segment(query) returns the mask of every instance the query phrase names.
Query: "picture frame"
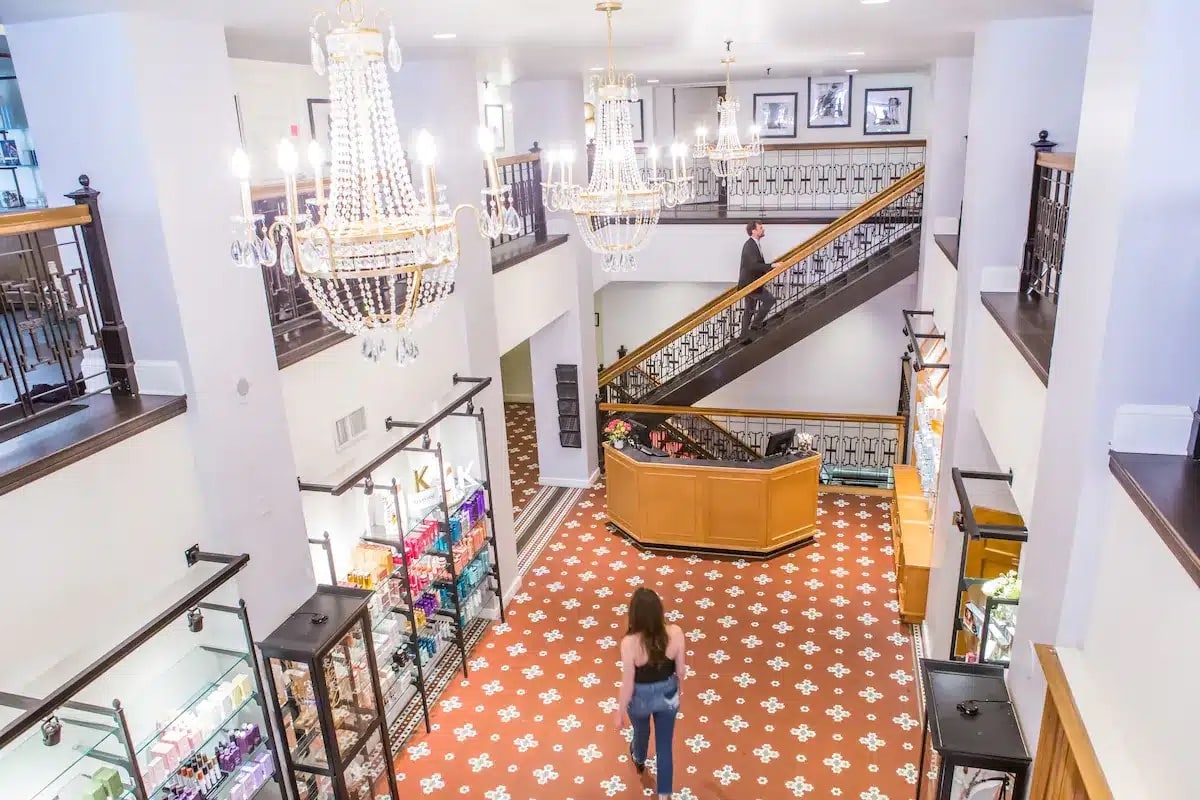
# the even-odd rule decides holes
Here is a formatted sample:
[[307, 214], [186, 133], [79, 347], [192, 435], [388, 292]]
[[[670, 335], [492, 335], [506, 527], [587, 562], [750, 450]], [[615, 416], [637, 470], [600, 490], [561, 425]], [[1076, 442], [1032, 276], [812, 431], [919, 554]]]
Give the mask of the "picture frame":
[[324, 150], [327, 164], [331, 163], [332, 147], [330, 119], [330, 100], [322, 98], [307, 98], [307, 104], [311, 139], [318, 142]]
[[863, 135], [882, 135], [911, 134], [911, 109], [912, 87], [867, 89], [865, 93], [863, 128]]
[[507, 150], [504, 120], [504, 106], [500, 104], [485, 104], [484, 109], [484, 119], [485, 125], [492, 133], [497, 151]]
[[629, 101], [630, 109], [629, 108], [634, 144], [645, 143], [644, 124], [644, 107], [642, 98], [634, 101]]
[[775, 93], [754, 93], [753, 98], [753, 113], [754, 123], [758, 126], [760, 139], [781, 138], [796, 138], [797, 132], [798, 92], [777, 92]]
[[839, 76], [808, 77], [807, 128], [851, 127], [853, 88], [853, 75], [847, 74]]
[[21, 165], [19, 146], [16, 140], [4, 139], [0, 141], [0, 165], [8, 167], [17, 166]]

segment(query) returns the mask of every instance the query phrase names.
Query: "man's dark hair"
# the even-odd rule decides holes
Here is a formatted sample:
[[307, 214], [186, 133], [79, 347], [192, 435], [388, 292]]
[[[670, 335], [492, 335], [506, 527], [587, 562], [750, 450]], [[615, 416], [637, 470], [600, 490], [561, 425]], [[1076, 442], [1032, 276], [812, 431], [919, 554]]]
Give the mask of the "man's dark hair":
[[761, 224], [761, 220], [754, 220], [747, 223], [745, 228], [747, 235], [751, 235], [756, 228]]

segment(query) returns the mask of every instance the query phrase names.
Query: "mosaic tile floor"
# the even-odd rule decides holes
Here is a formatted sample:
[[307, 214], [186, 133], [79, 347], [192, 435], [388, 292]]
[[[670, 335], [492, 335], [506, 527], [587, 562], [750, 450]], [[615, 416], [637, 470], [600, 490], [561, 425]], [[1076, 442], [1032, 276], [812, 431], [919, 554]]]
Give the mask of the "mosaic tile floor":
[[525, 403], [504, 403], [510, 469], [512, 477], [512, 493], [514, 518], [519, 517], [539, 490], [539, 471], [536, 442], [536, 430], [533, 405]]
[[512, 600], [506, 624], [493, 624], [473, 653], [470, 679], [456, 678], [433, 710], [434, 733], [414, 735], [397, 764], [403, 796], [497, 800], [583, 799], [653, 797], [653, 758], [645, 777], [639, 778], [627, 756], [628, 731], [616, 732], [610, 722], [620, 677], [617, 646], [624, 629], [629, 593], [645, 582], [663, 596], [670, 619], [683, 627], [689, 640], [689, 673], [676, 732], [675, 797], [679, 800], [768, 800], [799, 797], [862, 800], [910, 800], [914, 796], [920, 731], [911, 628], [898, 623], [885, 498], [850, 495], [822, 495], [817, 544], [768, 562], [716, 561], [641, 553], [605, 528], [603, 487], [587, 491], [526, 575], [522, 592]]

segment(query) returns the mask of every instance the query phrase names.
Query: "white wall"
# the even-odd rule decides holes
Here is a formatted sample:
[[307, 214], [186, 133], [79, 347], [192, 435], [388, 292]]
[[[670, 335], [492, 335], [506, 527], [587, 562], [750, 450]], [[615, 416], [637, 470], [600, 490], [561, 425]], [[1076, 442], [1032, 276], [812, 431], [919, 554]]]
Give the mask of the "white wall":
[[1200, 695], [1189, 689], [1194, 683], [1195, 665], [1200, 657], [1200, 643], [1180, 621], [1200, 619], [1200, 591], [1111, 473], [1105, 484], [1106, 502], [1100, 512], [1106, 524], [1093, 544], [1098, 554], [1094, 600], [1088, 615], [1076, 621], [1086, 630], [1080, 649], [1062, 657], [1082, 715], [1115, 799], [1191, 798], [1196, 792], [1193, 739], [1194, 722], [1200, 714]]
[[689, 281], [654, 282], [613, 281], [596, 293], [596, 307], [600, 315], [602, 348], [601, 363], [612, 364], [618, 359], [617, 350], [622, 346], [631, 351], [707, 302], [733, 286], [733, 282], [723, 283], [705, 283]]
[[958, 271], [938, 245], [928, 236], [923, 235], [922, 270], [920, 291], [921, 295], [917, 303], [922, 310], [933, 310], [935, 323], [941, 333], [945, 334], [947, 343], [952, 340], [955, 312]]
[[0, 616], [0, 636], [15, 647], [20, 656], [0, 659], [0, 685], [13, 692], [81, 646], [93, 654], [79, 666], [85, 666], [162, 609], [152, 606], [161, 590], [185, 573], [184, 549], [199, 542], [203, 549], [216, 549], [208, 533], [192, 452], [188, 422], [184, 414], [0, 497], [0, 510], [7, 534], [0, 542], [0, 562], [21, 567], [9, 569], [0, 586], [0, 607], [11, 611]]
[[519, 142], [514, 139], [514, 112], [510, 86], [490, 82], [485, 90], [482, 81], [478, 86], [478, 117], [480, 126], [486, 126], [485, 105], [500, 105], [503, 109], [504, 138], [502, 147], [498, 147], [497, 154], [502, 155], [522, 154], [527, 152], [532, 145], [532, 141], [526, 142]]
[[[280, 140], [291, 135], [292, 125], [297, 127], [301, 154], [312, 138], [307, 99], [329, 99], [328, 78], [317, 75], [310, 65], [273, 62], [234, 58], [229, 60], [231, 74], [241, 113], [245, 149], [250, 157], [254, 172], [252, 180], [257, 183], [270, 183], [282, 180], [276, 166], [276, 149]], [[300, 171], [310, 174], [307, 158], [301, 158]]]
[[838, 413], [895, 414], [899, 395], [900, 361], [907, 339], [902, 333], [902, 309], [911, 307], [915, 299], [916, 277], [912, 276], [871, 299], [695, 404], [709, 407], [770, 409]]
[[[1002, 471], [1013, 470], [1012, 494], [1020, 513], [1028, 520], [1032, 510], [1034, 487], [1036, 482], [1046, 401], [1046, 388], [993, 317], [976, 297], [982, 313], [977, 348], [972, 350], [971, 357], [980, 359], [987, 367], [980, 372], [975, 413]], [[953, 465], [966, 469], [977, 469], [974, 465], [958, 461]]]
[[[594, 255], [593, 275], [596, 290], [611, 282], [662, 282], [669, 281], [737, 283], [741, 249], [746, 239], [745, 227], [740, 224], [659, 224], [644, 248], [636, 254], [637, 267], [633, 272], [611, 273], [602, 270], [602, 258]], [[821, 230], [823, 225], [779, 225], [767, 223], [762, 245], [765, 258], [777, 258]]]
[[501, 374], [505, 401], [529, 403], [534, 401], [531, 357], [529, 340], [520, 343], [501, 356]]
[[496, 337], [500, 352], [505, 353], [534, 334], [572, 307], [576, 301], [576, 280], [575, 265], [578, 255], [568, 242], [502, 271], [494, 276], [495, 307], [501, 311], [496, 316]]

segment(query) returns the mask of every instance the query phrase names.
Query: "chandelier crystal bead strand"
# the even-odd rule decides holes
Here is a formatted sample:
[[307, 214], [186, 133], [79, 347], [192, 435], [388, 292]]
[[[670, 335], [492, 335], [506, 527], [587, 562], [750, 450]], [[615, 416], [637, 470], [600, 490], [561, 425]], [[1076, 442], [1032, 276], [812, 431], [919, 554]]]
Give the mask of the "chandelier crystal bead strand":
[[731, 66], [737, 60], [731, 55], [732, 40], [725, 40], [727, 56], [720, 61], [726, 67], [726, 89], [724, 97], [717, 100], [718, 120], [718, 134], [715, 142], [709, 143], [706, 128], [697, 128], [693, 156], [698, 159], [708, 159], [713, 174], [720, 178], [737, 178], [745, 168], [750, 159], [762, 156], [762, 146], [757, 125], [750, 127], [750, 141], [744, 146], [740, 140], [737, 128], [737, 112], [740, 107], [739, 101], [732, 91]]
[[671, 207], [694, 198], [694, 184], [687, 172], [682, 152], [676, 148], [670, 177], [659, 178], [655, 169], [648, 180], [639, 166], [633, 140], [630, 105], [639, 98], [634, 74], [619, 74], [613, 65], [612, 14], [623, 7], [621, 0], [606, 0], [596, 4], [595, 9], [605, 14], [608, 32], [608, 66], [603, 75], [593, 77], [590, 89], [591, 100], [596, 104], [594, 155], [590, 178], [584, 187], [573, 182], [574, 151], [568, 149], [548, 152], [548, 176], [543, 185], [545, 203], [549, 211], [567, 211], [574, 215], [583, 240], [589, 249], [604, 256], [603, 268], [611, 273], [635, 269], [634, 253], [643, 247], [657, 222], [663, 207]]
[[[421, 193], [415, 186], [397, 124], [386, 69], [400, 70], [403, 56], [391, 24], [386, 45], [379, 25], [364, 25], [362, 0], [338, 0], [336, 24], [320, 11], [311, 25], [310, 57], [315, 72], [330, 77], [330, 173], [328, 197], [323, 179], [324, 154], [318, 142], [310, 142], [308, 155], [314, 174], [315, 199], [300, 207], [297, 188], [298, 151], [286, 138], [279, 146], [278, 165], [284, 176], [286, 213], [279, 215], [263, 234], [258, 233], [264, 217], [252, 213], [248, 157], [239, 149], [232, 164], [242, 190], [242, 216], [236, 217], [231, 256], [236, 265], [247, 267], [279, 265], [284, 274], [296, 274], [322, 315], [338, 329], [361, 337], [363, 355], [376, 362], [390, 357], [403, 366], [417, 356], [417, 349], [409, 334], [434, 316], [453, 289], [459, 253], [458, 211], [468, 209], [475, 214], [479, 235], [493, 239], [519, 232], [520, 221], [512, 204], [510, 188], [499, 183], [491, 134], [481, 129], [480, 144], [485, 154], [489, 186], [482, 191], [482, 211], [466, 204], [451, 210], [435, 177], [436, 145], [427, 131], [417, 133], [414, 150], [421, 169]], [[322, 41], [319, 29], [322, 22], [330, 23]]]

